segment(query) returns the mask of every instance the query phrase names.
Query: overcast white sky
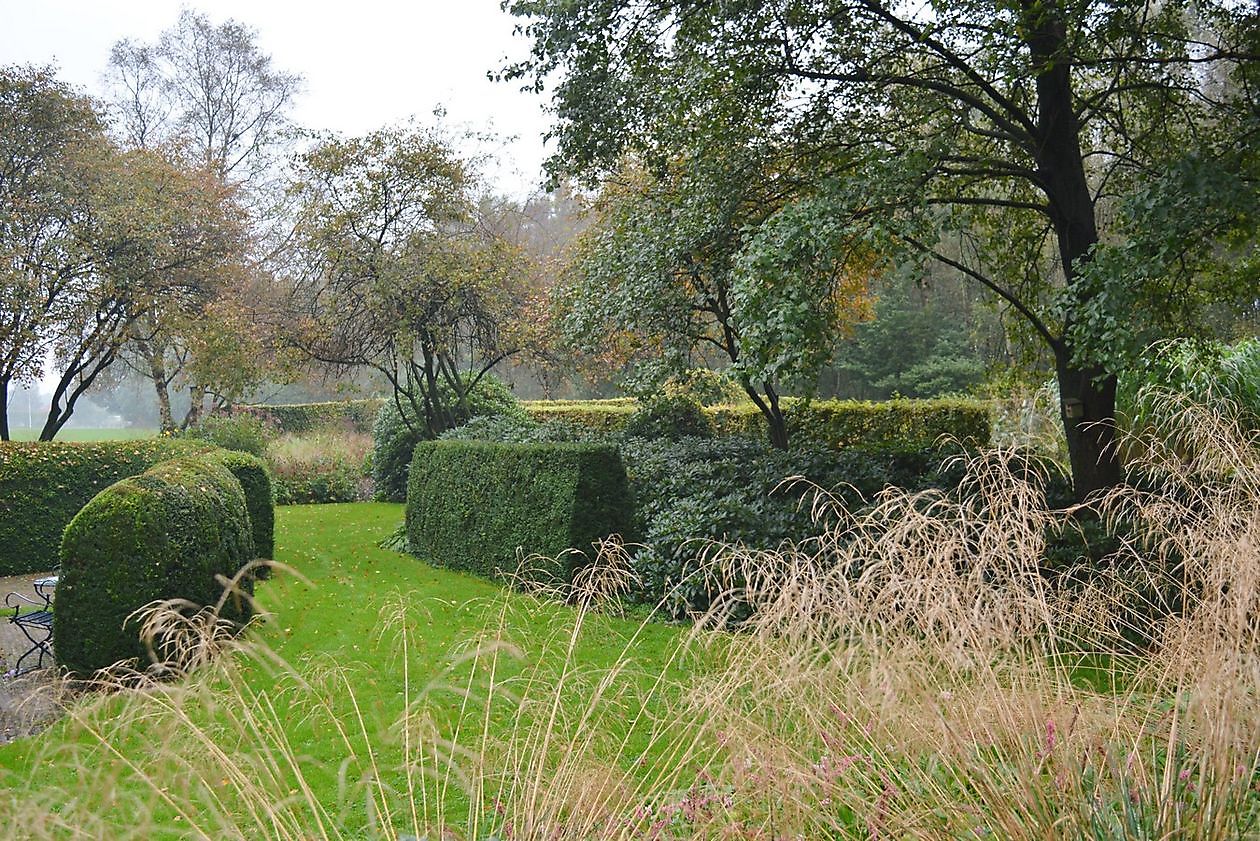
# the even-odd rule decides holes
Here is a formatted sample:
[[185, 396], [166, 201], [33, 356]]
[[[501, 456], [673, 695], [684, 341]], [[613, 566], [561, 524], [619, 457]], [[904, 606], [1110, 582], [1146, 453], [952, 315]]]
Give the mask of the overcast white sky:
[[187, 7], [206, 13], [217, 23], [231, 17], [256, 29], [261, 50], [271, 55], [277, 68], [304, 75], [307, 87], [295, 110], [295, 119], [305, 127], [360, 134], [414, 115], [426, 121], [438, 104], [447, 109], [447, 123], [517, 137], [501, 146], [499, 171], [491, 173], [502, 193], [527, 194], [541, 181], [541, 164], [546, 154], [540, 137], [549, 124], [542, 97], [520, 92], [517, 83], [490, 83], [485, 74], [504, 65], [504, 57], [522, 58], [529, 49], [525, 38], [512, 36], [515, 20], [499, 9], [499, 0], [360, 0], [324, 3], [295, 0], [207, 0], [195, 4], [170, 0], [0, 0], [0, 64], [56, 62], [62, 79], [97, 94], [111, 46], [123, 37], [151, 43]]

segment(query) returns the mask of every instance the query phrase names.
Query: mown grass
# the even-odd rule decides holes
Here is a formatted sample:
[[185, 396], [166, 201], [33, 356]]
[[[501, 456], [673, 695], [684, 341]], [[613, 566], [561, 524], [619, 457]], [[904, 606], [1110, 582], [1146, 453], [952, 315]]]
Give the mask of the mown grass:
[[[96, 698], [44, 734], [0, 748], [0, 787], [21, 794], [23, 804], [55, 803], [59, 796], [83, 789], [85, 777], [114, 790], [101, 795], [94, 820], [114, 835], [188, 832], [191, 816], [155, 797], [154, 779], [173, 792], [179, 787], [164, 753], [184, 735], [171, 730], [197, 728], [230, 744], [249, 737], [238, 730], [241, 699], [273, 708], [272, 736], [297, 764], [282, 775], [294, 793], [309, 785], [312, 800], [344, 809], [334, 817], [349, 838], [368, 832], [375, 817], [366, 780], [404, 789], [410, 770], [397, 727], [417, 698], [424, 696], [435, 727], [454, 730], [464, 718], [502, 738], [516, 723], [506, 707], [484, 722], [470, 699], [479, 691], [481, 661], [472, 654], [511, 640], [511, 656], [497, 658], [498, 681], [547, 684], [558, 680], [566, 658], [555, 656], [557, 646], [568, 646], [574, 619], [573, 609], [527, 595], [507, 593], [497, 584], [435, 568], [375, 544], [392, 533], [402, 518], [402, 506], [385, 502], [281, 507], [277, 513], [276, 560], [290, 568], [258, 586], [257, 601], [269, 618], [253, 634], [270, 654], [256, 661], [238, 653], [239, 671], [186, 681], [194, 687], [170, 710], [170, 701], [145, 705], [124, 694], [103, 702]], [[646, 690], [664, 673], [676, 680], [683, 674], [674, 662], [682, 635], [678, 629], [603, 615], [587, 615], [569, 662], [598, 675], [616, 667], [628, 683], [616, 692]], [[445, 803], [429, 805], [447, 821], [464, 822], [467, 799], [453, 780]], [[632, 733], [625, 718], [613, 717], [604, 737], [627, 740], [631, 752], [647, 750], [646, 734]], [[587, 700], [575, 680], [561, 715], [579, 717]], [[228, 813], [246, 809], [227, 798], [222, 807]], [[136, 825], [136, 802], [150, 803]], [[271, 655], [292, 667], [278, 668]], [[338, 735], [338, 722], [350, 735]]]

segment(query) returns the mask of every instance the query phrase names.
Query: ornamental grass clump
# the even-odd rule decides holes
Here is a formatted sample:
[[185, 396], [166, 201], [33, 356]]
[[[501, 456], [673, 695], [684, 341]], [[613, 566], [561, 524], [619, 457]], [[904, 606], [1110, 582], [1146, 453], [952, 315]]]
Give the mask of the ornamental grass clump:
[[342, 426], [321, 428], [299, 434], [283, 434], [268, 445], [265, 458], [274, 479], [276, 501], [280, 504], [331, 503], [355, 501], [371, 497], [371, 483], [368, 466], [373, 444], [371, 435]]

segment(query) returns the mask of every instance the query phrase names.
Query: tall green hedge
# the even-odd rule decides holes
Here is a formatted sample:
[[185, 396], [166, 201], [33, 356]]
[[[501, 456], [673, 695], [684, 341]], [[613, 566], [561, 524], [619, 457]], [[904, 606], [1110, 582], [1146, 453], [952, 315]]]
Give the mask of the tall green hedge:
[[[230, 577], [255, 556], [244, 491], [228, 469], [213, 460], [193, 457], [166, 461], [137, 476], [119, 481], [95, 496], [66, 527], [60, 550], [61, 568], [54, 619], [54, 650], [57, 662], [75, 675], [86, 676], [118, 661], [135, 657], [146, 663], [147, 651], [139, 638], [138, 624], [127, 616], [155, 600], [181, 598], [201, 606], [215, 603], [224, 591], [216, 576]], [[228, 598], [222, 616], [242, 624], [251, 615], [248, 598]]]
[[540, 423], [558, 421], [604, 433], [615, 433], [621, 430], [638, 409], [637, 403], [632, 400], [592, 401], [535, 401], [522, 403], [529, 418]]
[[326, 426], [348, 425], [357, 431], [371, 433], [377, 413], [384, 401], [378, 398], [299, 404], [273, 405], [259, 405], [250, 407], [271, 415], [283, 432], [300, 434]]
[[[840, 448], [859, 446], [870, 449], [907, 450], [933, 446], [941, 437], [952, 437], [969, 446], [985, 446], [990, 442], [991, 422], [989, 403], [983, 401], [954, 399], [901, 399], [885, 401], [805, 401], [788, 399], [784, 401], [784, 414], [791, 444]], [[705, 408], [713, 418], [719, 434], [759, 438], [767, 437], [765, 418], [753, 404], [738, 404]]]
[[255, 553], [257, 558], [272, 559], [274, 552], [274, 511], [275, 501], [272, 479], [266, 465], [261, 459], [244, 452], [225, 450], [219, 450], [208, 454], [204, 457], [213, 460], [227, 468], [242, 486], [246, 501]]
[[[985, 401], [953, 399], [904, 399], [875, 402], [827, 400], [805, 401], [788, 397], [782, 402], [792, 444], [829, 447], [861, 446], [866, 448], [906, 450], [932, 446], [941, 436], [950, 436], [977, 446], [986, 445], [990, 439], [990, 408]], [[621, 432], [639, 407], [633, 400], [609, 401], [537, 401], [524, 403], [527, 414], [537, 422], [560, 421], [606, 433]], [[767, 435], [764, 417], [752, 402], [707, 406], [702, 410], [713, 420], [717, 435], [766, 439]]]
[[44, 442], [0, 442], [0, 576], [50, 570], [55, 567], [63, 529], [83, 506], [98, 492], [121, 479], [141, 473], [160, 461], [207, 450], [210, 446], [204, 442], [163, 439], [82, 443]]
[[[516, 548], [552, 559], [571, 547], [592, 556], [592, 542], [614, 533], [630, 539], [633, 526], [633, 507], [626, 473], [615, 447], [584, 444], [516, 444], [451, 440], [419, 443], [409, 474], [405, 525], [411, 552], [432, 563], [489, 577], [516, 571]], [[530, 571], [542, 580], [570, 582], [583, 559], [571, 553], [557, 562]]]

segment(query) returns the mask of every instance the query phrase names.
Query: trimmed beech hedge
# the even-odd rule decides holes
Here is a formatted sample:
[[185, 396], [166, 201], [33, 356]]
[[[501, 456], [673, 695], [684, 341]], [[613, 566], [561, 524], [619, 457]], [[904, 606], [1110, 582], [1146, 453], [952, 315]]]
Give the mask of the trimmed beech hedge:
[[[630, 539], [635, 517], [626, 472], [615, 447], [589, 444], [508, 444], [495, 442], [444, 440], [419, 443], [410, 469], [406, 510], [406, 529], [410, 551], [431, 563], [488, 577], [516, 572], [518, 546], [526, 553], [552, 558], [573, 547], [591, 556], [593, 542], [614, 533]], [[570, 552], [551, 566], [529, 570], [532, 576], [545, 583], [569, 582], [586, 559]]]
[[258, 405], [251, 408], [265, 413], [275, 420], [282, 432], [300, 434], [326, 426], [347, 425], [359, 432], [371, 433], [376, 416], [384, 400], [377, 398], [327, 402], [279, 405]]
[[[61, 567], [54, 620], [54, 650], [57, 662], [73, 674], [84, 677], [118, 661], [138, 657], [143, 664], [148, 654], [138, 635], [138, 624], [127, 616], [154, 600], [180, 598], [198, 605], [213, 605], [224, 591], [216, 576], [231, 577], [255, 555], [245, 495], [241, 486], [227, 468], [211, 459], [192, 457], [163, 462], [140, 475], [117, 482], [93, 498], [66, 527], [60, 550]], [[242, 624], [251, 615], [248, 598], [229, 598], [221, 615]]]
[[258, 457], [239, 451], [221, 450], [206, 454], [205, 458], [210, 459], [226, 467], [241, 485], [245, 496], [256, 558], [272, 559], [274, 552], [274, 512], [275, 500], [272, 479], [265, 463]]
[[204, 442], [166, 439], [79, 443], [55, 442], [0, 442], [0, 576], [50, 570], [56, 566], [62, 531], [79, 510], [98, 492], [117, 481], [143, 472], [160, 461], [206, 451], [211, 446]]

